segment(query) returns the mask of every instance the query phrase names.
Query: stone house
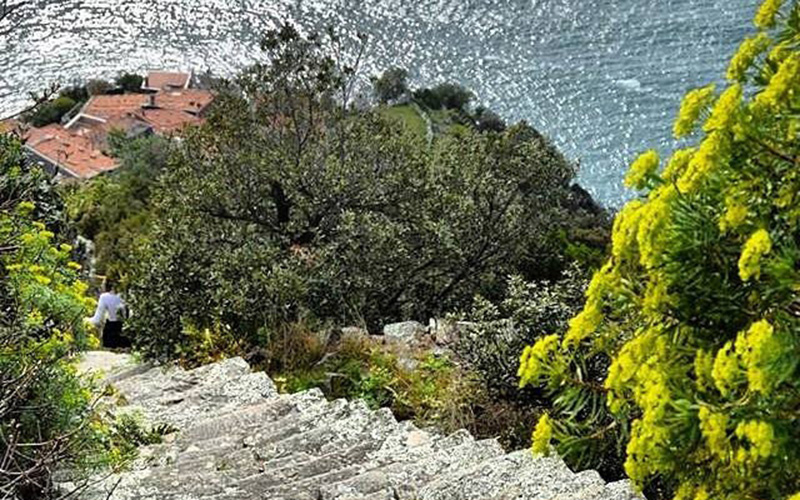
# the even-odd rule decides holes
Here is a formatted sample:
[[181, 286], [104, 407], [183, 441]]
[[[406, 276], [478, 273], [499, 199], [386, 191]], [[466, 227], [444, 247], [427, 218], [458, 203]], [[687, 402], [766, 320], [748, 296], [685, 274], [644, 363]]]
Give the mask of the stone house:
[[131, 137], [152, 134], [177, 137], [186, 126], [202, 124], [205, 113], [215, 96], [210, 91], [191, 88], [191, 73], [150, 72], [144, 82], [142, 93], [92, 96], [66, 124], [51, 124], [44, 127], [29, 129], [25, 134], [25, 147], [34, 159], [55, 175], [67, 178], [87, 179], [115, 169], [119, 166], [118, 162], [108, 154], [108, 134], [115, 130], [121, 131]]

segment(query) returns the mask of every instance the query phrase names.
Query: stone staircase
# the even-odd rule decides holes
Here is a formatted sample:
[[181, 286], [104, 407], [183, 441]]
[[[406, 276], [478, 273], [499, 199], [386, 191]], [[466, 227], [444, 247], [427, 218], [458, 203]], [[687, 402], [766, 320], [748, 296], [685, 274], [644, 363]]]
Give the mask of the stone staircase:
[[624, 481], [606, 484], [594, 470], [574, 474], [558, 457], [533, 457], [527, 450], [506, 454], [495, 440], [475, 440], [466, 430], [446, 436], [417, 428], [410, 422], [397, 422], [388, 409], [372, 411], [362, 401], [328, 400], [317, 389], [290, 395], [278, 394], [272, 381], [263, 373], [252, 373], [245, 360], [235, 358], [188, 371], [173, 367], [168, 369], [133, 365], [126, 356], [90, 352], [81, 369], [88, 371], [103, 370], [107, 380], [127, 403], [119, 411], [138, 411], [152, 424], [168, 424], [177, 429], [161, 444], [145, 447], [130, 471], [96, 479], [82, 497], [88, 500], [357, 500], [481, 500], [498, 499], [575, 500], [640, 499]]

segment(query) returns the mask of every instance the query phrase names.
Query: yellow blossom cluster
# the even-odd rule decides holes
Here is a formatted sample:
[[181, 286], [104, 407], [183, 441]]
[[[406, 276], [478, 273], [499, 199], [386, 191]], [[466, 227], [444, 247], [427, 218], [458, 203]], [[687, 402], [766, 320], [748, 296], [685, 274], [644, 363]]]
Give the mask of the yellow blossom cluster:
[[629, 478], [635, 482], [640, 484], [649, 476], [657, 472], [669, 470], [670, 465], [665, 458], [665, 449], [670, 437], [665, 426], [651, 425], [638, 418], [632, 422], [630, 439], [626, 448], [626, 459], [624, 465], [625, 470]]
[[777, 381], [770, 369], [782, 356], [783, 347], [775, 333], [774, 327], [765, 319], [752, 324], [748, 330], [739, 334], [736, 343], [736, 351], [745, 366], [747, 378], [750, 390], [761, 393], [769, 393], [774, 387]]
[[660, 411], [663, 399], [660, 395], [668, 392], [663, 386], [663, 378], [657, 368], [660, 364], [659, 355], [666, 351], [665, 339], [660, 335], [659, 329], [650, 329], [638, 334], [624, 345], [609, 367], [607, 376], [604, 382], [604, 386], [608, 391], [609, 405], [613, 411], [619, 410], [618, 404], [628, 391], [632, 391], [637, 402], [652, 410]]
[[558, 335], [552, 334], [539, 339], [533, 346], [526, 346], [521, 356], [517, 375], [520, 379], [519, 386], [523, 387], [529, 384], [537, 381], [547, 367], [548, 363], [558, 346]]
[[691, 133], [694, 129], [701, 115], [713, 101], [715, 94], [715, 86], [714, 84], [690, 91], [685, 97], [682, 103], [677, 117], [675, 122], [673, 131], [676, 138], [681, 138]]
[[21, 215], [27, 215], [35, 209], [35, 204], [30, 201], [22, 201], [17, 206], [18, 213]]
[[733, 81], [740, 81], [744, 80], [747, 70], [751, 67], [758, 56], [769, 48], [771, 41], [769, 37], [766, 33], [760, 33], [754, 37], [747, 38], [740, 46], [737, 52], [732, 59], [727, 70], [727, 79]]
[[790, 46], [786, 43], [777, 43], [770, 51], [767, 57], [773, 63], [779, 64], [783, 62], [791, 53]]
[[724, 397], [730, 394], [740, 378], [741, 372], [738, 358], [735, 353], [732, 342], [727, 342], [718, 352], [714, 360], [712, 372], [712, 377], [717, 388]]
[[603, 320], [603, 315], [598, 303], [592, 303], [586, 305], [583, 311], [569, 321], [569, 327], [562, 344], [564, 348], [567, 348], [575, 346], [595, 332]]
[[702, 349], [698, 349], [695, 356], [694, 365], [694, 369], [696, 380], [696, 385], [700, 391], [706, 391], [714, 386], [714, 382], [712, 374], [714, 363], [714, 356], [709, 352]]
[[741, 85], [737, 83], [731, 86], [723, 92], [713, 108], [710, 116], [703, 127], [704, 132], [709, 132], [727, 130], [735, 119], [742, 102], [743, 90]]
[[637, 189], [643, 189], [646, 185], [647, 180], [657, 171], [659, 164], [659, 154], [654, 150], [649, 150], [642, 154], [632, 163], [624, 180], [626, 186]]
[[700, 424], [700, 429], [710, 452], [720, 458], [727, 456], [730, 450], [727, 432], [729, 420], [728, 416], [723, 413], [713, 412], [706, 406], [702, 406], [699, 411], [698, 416]]
[[716, 131], [707, 136], [689, 162], [687, 168], [680, 177], [677, 182], [678, 187], [682, 192], [687, 193], [695, 191], [710, 174], [726, 162], [729, 154], [730, 140], [724, 132]]
[[669, 305], [672, 299], [668, 291], [668, 284], [663, 274], [658, 273], [651, 276], [648, 282], [642, 304], [644, 313], [654, 318], [658, 317], [664, 307]]
[[726, 209], [719, 221], [719, 225], [720, 231], [725, 232], [731, 229], [735, 229], [743, 225], [747, 218], [749, 213], [749, 210], [746, 204], [742, 203], [736, 196], [731, 195], [726, 197], [725, 202]]
[[754, 19], [754, 24], [758, 27], [763, 29], [772, 28], [775, 24], [775, 18], [783, 3], [783, 0], [764, 0], [764, 1], [759, 8]]
[[751, 235], [744, 246], [738, 263], [739, 275], [743, 281], [747, 281], [754, 277], [759, 278], [761, 271], [761, 260], [763, 256], [771, 253], [772, 245], [769, 233], [764, 229], [760, 229]]
[[664, 184], [652, 191], [649, 196], [649, 201], [638, 211], [636, 239], [638, 246], [641, 265], [648, 269], [656, 267], [660, 263], [660, 259], [663, 254], [663, 243], [667, 235], [666, 229], [672, 213], [673, 200], [678, 196], [674, 184]]
[[740, 449], [736, 459], [743, 461], [749, 458], [754, 459], [771, 457], [775, 444], [775, 437], [773, 427], [768, 423], [763, 421], [751, 420], [752, 421], [743, 422], [738, 425], [735, 432], [737, 437], [749, 441], [750, 445], [749, 451]]
[[625, 254], [631, 251], [631, 247], [630, 243], [635, 241], [638, 230], [638, 224], [642, 215], [640, 208], [645, 204], [640, 200], [633, 200], [623, 207], [615, 218], [612, 230], [612, 255], [616, 258], [621, 258]]
[[532, 452], [538, 454], [548, 454], [550, 450], [550, 443], [552, 439], [553, 433], [552, 423], [548, 414], [546, 413], [539, 418], [532, 435]]
[[669, 181], [675, 181], [683, 173], [696, 152], [696, 148], [687, 148], [675, 151], [670, 159], [661, 175], [664, 180]]
[[772, 78], [766, 88], [760, 93], [756, 97], [751, 106], [755, 112], [766, 112], [779, 106], [800, 87], [800, 54], [794, 53], [782, 61], [778, 70]]
[[603, 266], [603, 267], [594, 274], [587, 288], [586, 297], [588, 302], [601, 304], [607, 295], [619, 289], [621, 282], [621, 277], [618, 269], [610, 259]]

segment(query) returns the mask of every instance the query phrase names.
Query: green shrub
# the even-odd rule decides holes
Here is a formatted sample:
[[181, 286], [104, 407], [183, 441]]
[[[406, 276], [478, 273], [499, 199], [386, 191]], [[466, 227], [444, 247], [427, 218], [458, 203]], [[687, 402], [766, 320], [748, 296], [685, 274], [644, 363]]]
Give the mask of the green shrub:
[[[474, 411], [484, 400], [483, 384], [475, 373], [463, 369], [449, 358], [421, 350], [411, 350], [404, 346], [393, 344], [385, 344], [365, 336], [347, 335], [331, 344], [322, 336], [299, 331], [296, 326], [294, 331], [302, 340], [288, 351], [294, 353], [295, 363], [284, 365], [286, 370], [272, 373], [281, 390], [292, 392], [318, 387], [330, 398], [362, 399], [372, 408], [389, 407], [399, 419], [411, 419], [423, 426], [434, 426], [445, 432], [451, 432], [463, 428], [475, 428], [477, 424]], [[318, 346], [307, 350], [307, 345]], [[285, 346], [281, 353], [287, 356]], [[303, 361], [297, 362], [299, 356]]]
[[77, 103], [85, 102], [89, 98], [89, 94], [85, 86], [77, 84], [63, 88], [59, 92], [59, 96], [63, 97], [67, 97], [71, 99]]
[[103, 434], [105, 448], [109, 451], [109, 463], [117, 471], [127, 468], [139, 455], [140, 447], [153, 445], [162, 443], [165, 435], [177, 431], [168, 424], [161, 424], [155, 427], [151, 427], [146, 424], [140, 413], [122, 411], [115, 415], [111, 414], [107, 416], [107, 429]]
[[35, 127], [43, 127], [49, 124], [60, 122], [61, 118], [74, 107], [76, 106], [77, 102], [65, 94], [53, 100], [38, 106], [35, 110], [24, 117], [26, 121]]
[[518, 379], [515, 375], [520, 353], [526, 345], [530, 345], [543, 336], [562, 331], [566, 328], [568, 320], [582, 308], [584, 291], [588, 283], [583, 274], [577, 267], [570, 267], [559, 280], [552, 282], [527, 282], [518, 276], [508, 278], [506, 295], [501, 302], [494, 303], [482, 297], [477, 297], [470, 312], [464, 316], [472, 323], [462, 328], [455, 350], [457, 354], [482, 375], [491, 390], [491, 395], [499, 400], [508, 400], [541, 404], [540, 400], [527, 393], [520, 393]]
[[459, 84], [451, 83], [441, 83], [432, 88], [425, 88], [414, 91], [413, 98], [426, 107], [433, 110], [446, 109], [460, 111], [466, 111], [467, 107], [474, 97], [473, 93]]
[[[661, 170], [657, 152], [648, 151], [633, 163], [625, 182], [644, 193], [618, 213], [614, 227], [612, 257], [590, 282], [585, 309], [571, 321], [565, 336], [548, 335], [524, 351], [519, 372], [522, 385], [543, 384], [565, 405], [538, 421], [533, 449], [544, 451], [552, 437], [559, 451], [568, 450], [598, 460], [614, 451], [632, 480], [660, 496], [687, 499], [799, 498], [800, 484], [798, 365], [800, 343], [797, 296], [800, 231], [798, 159], [800, 155], [800, 50], [800, 2], [765, 1], [755, 17], [760, 33], [744, 42], [729, 66], [727, 87], [718, 95], [713, 85], [688, 93], [673, 129], [677, 137], [692, 135], [697, 144], [676, 152]], [[618, 442], [616, 449], [601, 443]]]
[[380, 103], [385, 104], [403, 97], [408, 93], [408, 83], [407, 85], [408, 72], [404, 69], [395, 67], [387, 70], [382, 73], [380, 77], [372, 77], [373, 92]]
[[115, 81], [116, 85], [122, 89], [127, 92], [137, 92], [141, 91], [142, 86], [144, 79], [141, 75], [130, 73], [123, 73], [117, 77]]
[[509, 278], [505, 297], [496, 303], [478, 296], [468, 314], [450, 315], [455, 319], [468, 319], [470, 323], [461, 323], [454, 350], [459, 359], [479, 375], [487, 390], [487, 399], [476, 411], [475, 432], [478, 437], [499, 437], [502, 444], [508, 449], [520, 449], [530, 445], [530, 427], [538, 415], [554, 404], [542, 391], [531, 387], [520, 392], [518, 379], [514, 376], [520, 353], [525, 346], [548, 334], [562, 331], [571, 317], [580, 310], [587, 281], [578, 267], [570, 267], [559, 280], [551, 282], [527, 282], [518, 276]]

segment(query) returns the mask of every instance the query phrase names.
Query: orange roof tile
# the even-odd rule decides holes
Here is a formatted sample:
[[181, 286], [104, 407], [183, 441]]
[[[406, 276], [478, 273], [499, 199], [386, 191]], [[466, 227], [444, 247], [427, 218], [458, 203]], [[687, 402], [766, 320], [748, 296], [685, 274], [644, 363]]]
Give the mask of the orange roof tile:
[[52, 163], [68, 170], [78, 177], [88, 178], [118, 166], [116, 160], [103, 154], [109, 132], [114, 129], [129, 131], [138, 126], [150, 126], [156, 133], [171, 134], [188, 125], [197, 125], [203, 122], [201, 115], [215, 97], [210, 91], [195, 89], [163, 90], [153, 94], [98, 95], [89, 99], [82, 109], [80, 114], [65, 127], [58, 124], [52, 124], [38, 129], [34, 128], [27, 133], [27, 146]]
[[164, 90], [168, 88], [184, 88], [188, 87], [191, 75], [188, 73], [172, 72], [152, 71], [148, 73], [145, 82], [145, 86], [148, 88]]
[[167, 134], [175, 132], [190, 124], [195, 125], [202, 123], [202, 118], [196, 116], [182, 111], [169, 109], [144, 109], [137, 115], [147, 123], [153, 126], [154, 130], [158, 133], [163, 134]]
[[122, 117], [131, 112], [140, 109], [147, 101], [147, 96], [142, 94], [126, 94], [122, 95], [99, 95], [91, 97], [82, 109], [82, 113], [92, 116], [102, 118], [108, 120]]
[[197, 89], [184, 89], [186, 90], [161, 92], [155, 95], [155, 101], [157, 106], [169, 109], [177, 109], [193, 113], [201, 113], [213, 101], [214, 96], [210, 91]]
[[112, 95], [101, 95], [92, 97], [86, 104], [82, 110], [83, 114], [104, 119], [109, 122], [121, 120], [126, 117], [134, 117], [152, 124], [158, 133], [173, 132], [190, 123], [197, 124], [203, 121], [196, 116], [202, 113], [212, 101], [214, 97], [211, 92], [204, 90], [189, 89], [185, 90], [162, 92], [148, 95], [138, 94]]
[[91, 135], [84, 133], [78, 133], [65, 129], [58, 124], [52, 124], [41, 128], [31, 128], [26, 135], [26, 146], [37, 154], [50, 162], [80, 178], [90, 178], [103, 172], [114, 169], [118, 166], [116, 160], [103, 154], [96, 146]]

